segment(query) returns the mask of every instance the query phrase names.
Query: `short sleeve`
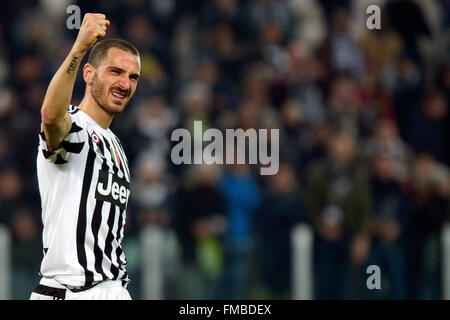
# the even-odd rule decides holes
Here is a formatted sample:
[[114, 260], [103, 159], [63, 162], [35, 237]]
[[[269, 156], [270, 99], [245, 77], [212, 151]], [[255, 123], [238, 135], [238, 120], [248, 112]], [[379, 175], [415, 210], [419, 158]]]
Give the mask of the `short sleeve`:
[[71, 158], [76, 155], [81, 153], [85, 144], [85, 131], [82, 127], [78, 126], [76, 122], [72, 118], [72, 124], [71, 128], [69, 132], [62, 142], [58, 150], [53, 151], [49, 151], [47, 145], [45, 136], [42, 124], [41, 125], [41, 131], [39, 135], [39, 152], [41, 152], [46, 160], [55, 164], [64, 164], [70, 161]]

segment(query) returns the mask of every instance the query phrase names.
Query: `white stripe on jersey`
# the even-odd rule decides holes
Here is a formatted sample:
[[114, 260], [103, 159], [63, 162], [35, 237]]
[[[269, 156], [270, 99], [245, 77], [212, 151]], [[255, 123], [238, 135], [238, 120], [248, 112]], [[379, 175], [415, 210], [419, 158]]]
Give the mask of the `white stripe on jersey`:
[[[88, 285], [93, 282], [108, 279], [129, 281], [126, 269], [126, 259], [121, 246], [126, 218], [126, 209], [130, 192], [130, 173], [127, 160], [119, 140], [111, 131], [102, 128], [84, 112], [75, 106], [69, 106], [69, 113], [72, 118], [72, 128], [57, 151], [48, 152], [43, 131], [39, 136], [39, 150], [37, 160], [37, 172], [42, 205], [43, 236], [44, 254], [40, 272], [44, 277], [53, 278], [65, 285], [78, 286]], [[119, 162], [118, 167], [113, 160], [117, 155]]]

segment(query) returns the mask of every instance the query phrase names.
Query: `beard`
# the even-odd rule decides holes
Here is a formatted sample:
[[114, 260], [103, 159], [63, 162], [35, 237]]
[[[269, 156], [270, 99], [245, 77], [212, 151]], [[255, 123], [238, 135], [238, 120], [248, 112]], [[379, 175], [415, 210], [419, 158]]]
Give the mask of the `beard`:
[[[109, 88], [107, 86], [104, 82], [99, 81], [97, 76], [95, 75], [93, 79], [93, 83], [91, 89], [91, 94], [93, 98], [100, 107], [111, 116], [114, 116], [121, 113], [124, 109], [129, 100], [126, 100], [123, 104], [119, 105], [114, 103], [110, 103], [108, 100], [110, 92]], [[118, 88], [110, 88], [120, 91], [124, 92]], [[123, 93], [129, 95], [128, 91]]]

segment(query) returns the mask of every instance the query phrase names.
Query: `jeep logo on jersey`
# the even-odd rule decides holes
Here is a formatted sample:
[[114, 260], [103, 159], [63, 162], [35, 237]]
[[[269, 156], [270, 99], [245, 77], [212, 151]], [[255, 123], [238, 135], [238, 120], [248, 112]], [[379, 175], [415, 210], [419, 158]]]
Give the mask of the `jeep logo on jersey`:
[[101, 200], [109, 202], [114, 204], [122, 210], [126, 208], [128, 201], [130, 193], [130, 186], [128, 182], [124, 179], [118, 177], [104, 170], [100, 170], [98, 182], [96, 190], [95, 198]]

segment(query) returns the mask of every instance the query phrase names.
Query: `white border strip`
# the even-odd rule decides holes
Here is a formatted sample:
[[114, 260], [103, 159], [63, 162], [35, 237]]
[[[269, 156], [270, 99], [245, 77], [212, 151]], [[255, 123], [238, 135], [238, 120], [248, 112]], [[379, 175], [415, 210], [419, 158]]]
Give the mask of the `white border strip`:
[[11, 249], [11, 241], [10, 230], [4, 225], [0, 225], [0, 300], [7, 300], [11, 299], [11, 257], [10, 253]]
[[141, 233], [141, 239], [142, 247], [141, 252], [142, 262], [141, 266], [142, 278], [142, 298], [145, 300], [158, 300], [163, 299], [163, 277], [161, 255], [163, 239], [163, 232], [159, 227], [153, 226], [146, 226]]
[[293, 228], [291, 235], [292, 247], [292, 298], [295, 300], [309, 300], [313, 299], [313, 234], [311, 228], [305, 224], [299, 224]]
[[441, 238], [442, 236], [442, 287], [443, 293], [442, 291], [442, 296], [444, 300], [450, 300], [450, 223], [446, 223], [443, 228]]

